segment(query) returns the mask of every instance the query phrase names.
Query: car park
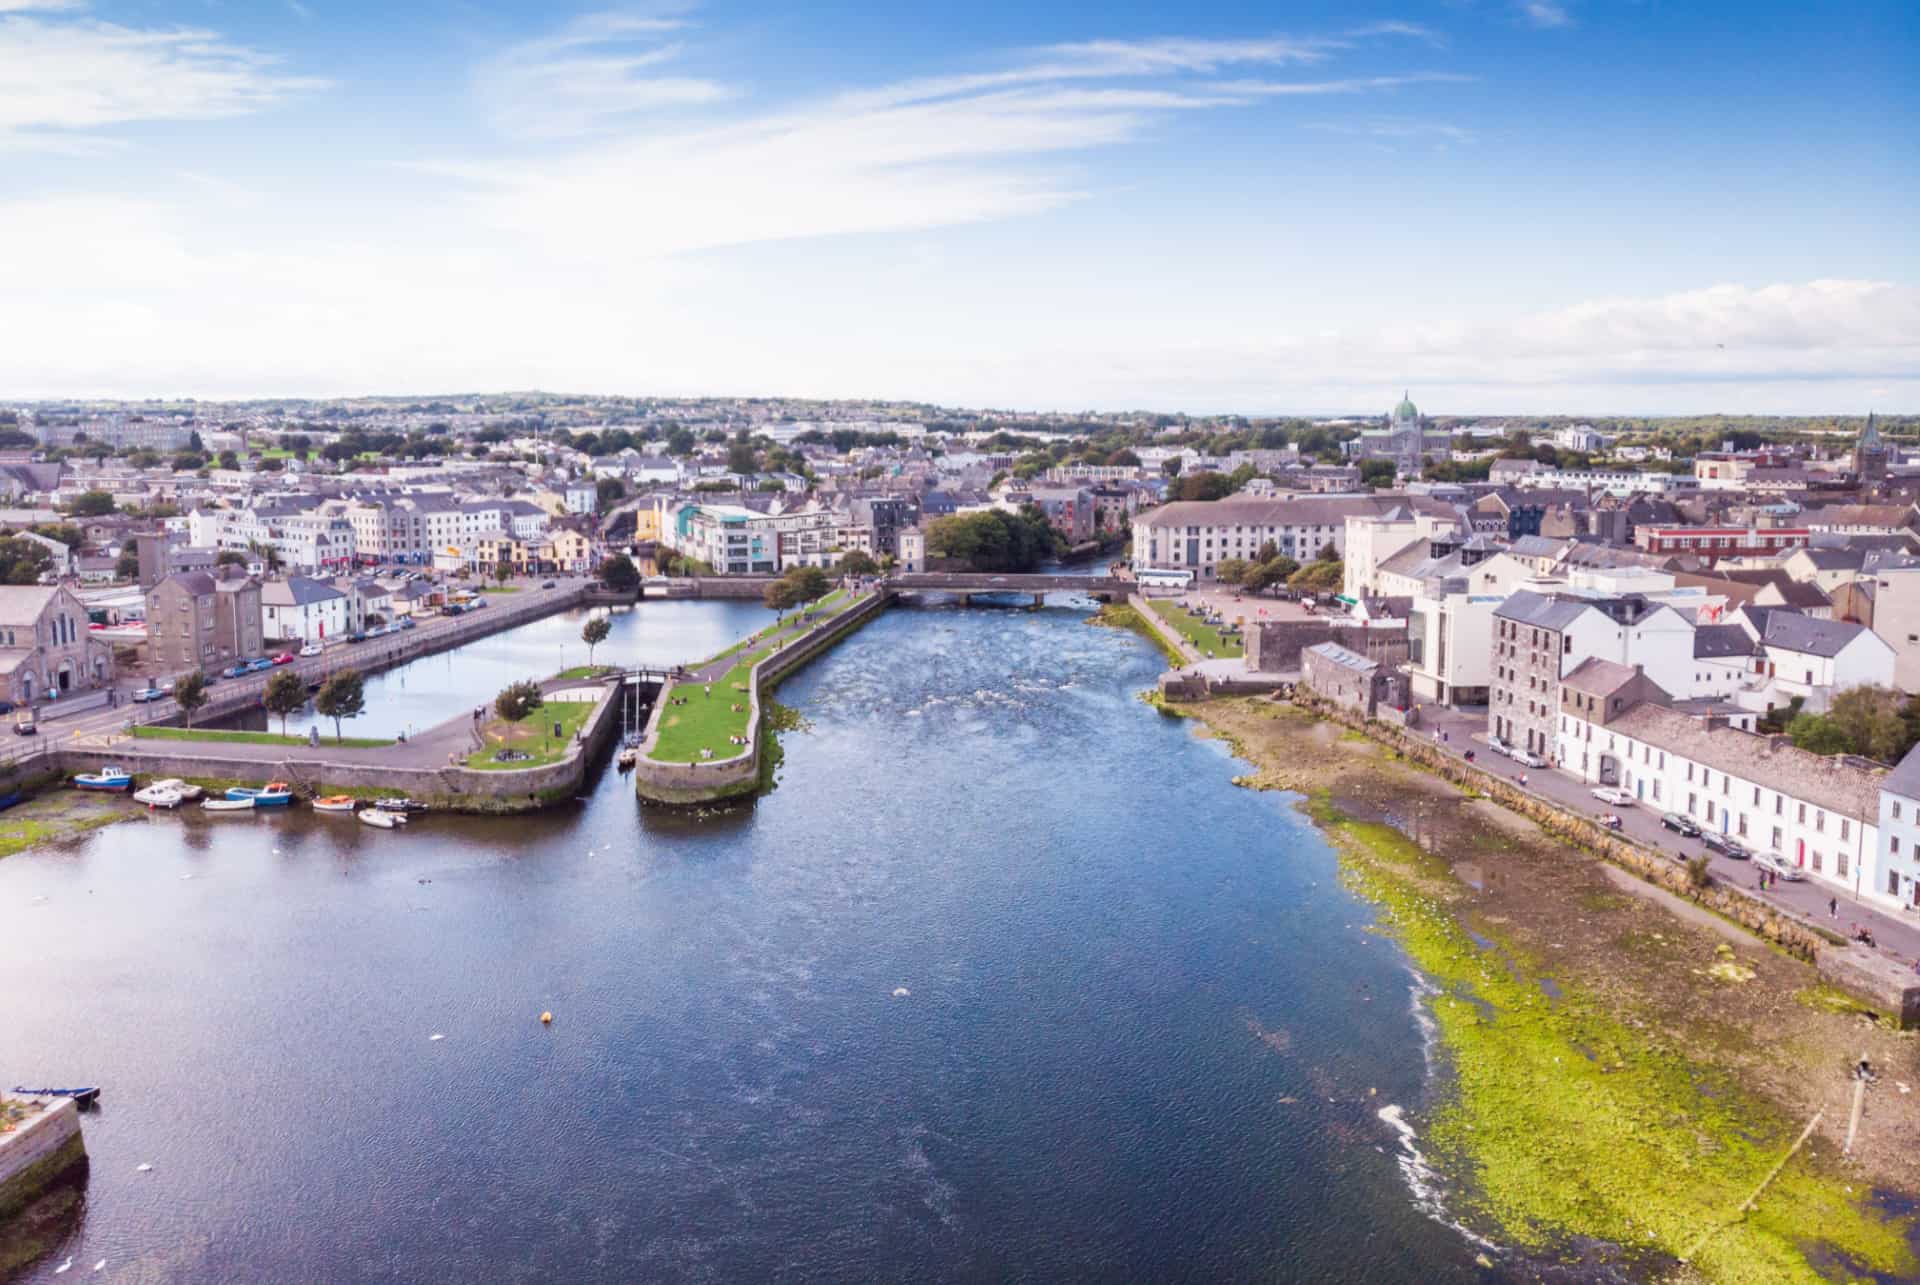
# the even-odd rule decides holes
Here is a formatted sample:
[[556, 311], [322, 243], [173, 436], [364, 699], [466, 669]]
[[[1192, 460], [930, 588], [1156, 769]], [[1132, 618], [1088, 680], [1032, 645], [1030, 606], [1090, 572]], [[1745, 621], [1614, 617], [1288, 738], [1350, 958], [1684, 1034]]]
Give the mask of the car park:
[[1660, 820], [1662, 827], [1678, 833], [1683, 837], [1690, 838], [1700, 837], [1701, 831], [1696, 823], [1684, 815], [1670, 812], [1663, 815]]
[[1625, 790], [1613, 787], [1599, 787], [1591, 790], [1592, 795], [1601, 801], [1616, 807], [1631, 807], [1634, 801], [1634, 796]]
[[1767, 853], [1754, 858], [1755, 867], [1787, 882], [1800, 882], [1805, 880], [1805, 875], [1801, 870], [1777, 854]]

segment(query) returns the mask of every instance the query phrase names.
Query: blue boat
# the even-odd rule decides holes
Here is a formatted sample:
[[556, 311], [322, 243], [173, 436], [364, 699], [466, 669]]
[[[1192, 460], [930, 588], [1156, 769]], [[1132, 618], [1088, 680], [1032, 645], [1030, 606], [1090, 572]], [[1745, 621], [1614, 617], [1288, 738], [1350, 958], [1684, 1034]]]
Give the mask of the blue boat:
[[97, 1101], [101, 1091], [98, 1087], [66, 1088], [25, 1088], [16, 1086], [11, 1092], [36, 1097], [63, 1097], [72, 1098], [80, 1108], [89, 1107]]
[[132, 775], [118, 766], [108, 765], [102, 767], [99, 772], [77, 774], [72, 779], [72, 785], [83, 790], [126, 792], [132, 788]]
[[226, 798], [235, 801], [251, 801], [256, 808], [290, 805], [292, 798], [292, 789], [287, 783], [275, 781], [267, 784], [264, 788], [230, 787], [226, 792]]

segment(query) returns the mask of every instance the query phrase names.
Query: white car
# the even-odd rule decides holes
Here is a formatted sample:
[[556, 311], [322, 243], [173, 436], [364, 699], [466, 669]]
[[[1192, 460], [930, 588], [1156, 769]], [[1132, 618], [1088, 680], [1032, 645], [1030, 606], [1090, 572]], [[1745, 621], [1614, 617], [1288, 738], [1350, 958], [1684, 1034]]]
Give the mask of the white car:
[[1511, 753], [1513, 747], [1501, 737], [1497, 735], [1490, 735], [1488, 739], [1488, 747], [1493, 752], [1506, 755]]
[[1515, 762], [1527, 768], [1539, 769], [1547, 766], [1545, 760], [1530, 751], [1516, 748], [1509, 751], [1509, 757]]
[[1634, 796], [1623, 789], [1608, 787], [1600, 787], [1592, 790], [1592, 795], [1603, 802], [1616, 807], [1631, 807], [1634, 802]]
[[1800, 869], [1776, 854], [1767, 853], [1756, 855], [1753, 864], [1758, 868], [1788, 882], [1798, 882], [1805, 881], [1806, 876]]
[[309, 657], [318, 656], [323, 653], [323, 649], [322, 645], [316, 642], [311, 642], [302, 647], [298, 654], [303, 657]]

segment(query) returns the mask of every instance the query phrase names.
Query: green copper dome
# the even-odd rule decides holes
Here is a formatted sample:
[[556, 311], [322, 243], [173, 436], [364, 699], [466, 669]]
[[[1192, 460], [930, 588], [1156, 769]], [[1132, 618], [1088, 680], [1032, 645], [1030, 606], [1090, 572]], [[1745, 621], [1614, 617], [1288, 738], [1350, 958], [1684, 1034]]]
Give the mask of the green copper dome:
[[1404, 391], [1403, 400], [1394, 410], [1393, 415], [1394, 420], [1413, 420], [1418, 418], [1418, 410]]

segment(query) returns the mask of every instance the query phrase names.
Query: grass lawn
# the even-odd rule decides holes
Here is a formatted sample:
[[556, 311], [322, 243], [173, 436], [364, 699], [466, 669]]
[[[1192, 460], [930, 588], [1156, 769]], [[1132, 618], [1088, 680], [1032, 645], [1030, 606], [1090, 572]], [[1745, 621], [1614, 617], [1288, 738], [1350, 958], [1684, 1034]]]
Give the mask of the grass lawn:
[[731, 656], [736, 659], [725, 674], [712, 683], [712, 694], [707, 696], [704, 684], [688, 682], [669, 685], [659, 699], [684, 699], [687, 704], [663, 710], [659, 735], [649, 757], [662, 762], [701, 762], [701, 749], [711, 749], [716, 760], [735, 756], [744, 748], [730, 743], [729, 736], [746, 736], [750, 718], [754, 667], [773, 652], [776, 641], [791, 639], [845, 612], [865, 599], [850, 599], [839, 590], [820, 599], [813, 618], [803, 621], [796, 615], [780, 628], [734, 644], [697, 668]]
[[[154, 725], [143, 725], [132, 728], [132, 735], [137, 738], [261, 744], [293, 746], [306, 746], [309, 742], [305, 735], [283, 735], [275, 733], [175, 727]], [[394, 744], [393, 739], [345, 737], [338, 741], [323, 730], [321, 737], [322, 744], [356, 748], [384, 747]]]
[[492, 594], [508, 594], [520, 592], [523, 587], [511, 585], [496, 585], [482, 586], [481, 592]]
[[554, 680], [579, 680], [616, 672], [614, 666], [602, 664], [569, 667], [553, 676]]
[[1205, 653], [1211, 651], [1214, 658], [1237, 658], [1245, 655], [1242, 641], [1223, 639], [1220, 630], [1170, 600], [1155, 600], [1150, 604], [1154, 612], [1170, 624], [1191, 644]]
[[[594, 701], [549, 701], [519, 723], [510, 723], [496, 717], [488, 722], [482, 732], [487, 747], [469, 756], [466, 766], [474, 770], [505, 771], [533, 768], [560, 761], [566, 754], [580, 728], [597, 707]], [[531, 757], [501, 762], [493, 756], [504, 747], [526, 752]], [[556, 738], [552, 734], [555, 722], [561, 725], [562, 735]]]

